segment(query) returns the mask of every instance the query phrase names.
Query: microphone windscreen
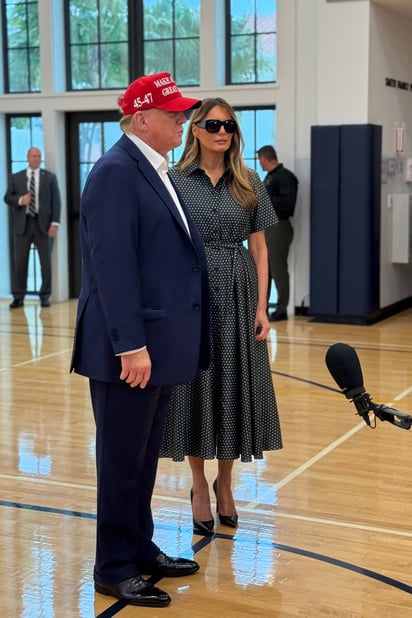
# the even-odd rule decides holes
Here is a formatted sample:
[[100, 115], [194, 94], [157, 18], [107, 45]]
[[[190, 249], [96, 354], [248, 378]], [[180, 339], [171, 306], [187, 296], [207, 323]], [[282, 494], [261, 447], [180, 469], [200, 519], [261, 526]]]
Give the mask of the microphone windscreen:
[[330, 373], [338, 385], [346, 394], [359, 391], [360, 392], [364, 391], [363, 382], [363, 377], [359, 359], [354, 348], [344, 343], [336, 343], [329, 348], [326, 354], [325, 361]]

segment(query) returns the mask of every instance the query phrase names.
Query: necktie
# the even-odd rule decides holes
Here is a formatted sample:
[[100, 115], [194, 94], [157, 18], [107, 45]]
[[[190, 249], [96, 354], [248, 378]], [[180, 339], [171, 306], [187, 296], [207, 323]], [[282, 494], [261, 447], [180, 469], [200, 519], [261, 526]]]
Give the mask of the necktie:
[[36, 202], [35, 181], [35, 174], [32, 170], [29, 187], [30, 197], [30, 202], [28, 210], [28, 214], [33, 217], [37, 216], [36, 206]]

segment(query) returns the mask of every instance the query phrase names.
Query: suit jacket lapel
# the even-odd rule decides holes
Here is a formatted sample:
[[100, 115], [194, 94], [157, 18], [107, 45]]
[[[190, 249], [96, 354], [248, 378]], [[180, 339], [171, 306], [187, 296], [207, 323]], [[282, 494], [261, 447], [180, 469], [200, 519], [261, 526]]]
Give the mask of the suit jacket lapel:
[[[120, 139], [120, 144], [126, 148], [131, 157], [135, 159], [138, 165], [146, 179], [151, 185], [154, 190], [164, 202], [178, 224], [184, 231], [189, 238], [188, 233], [181, 216], [169, 192], [157, 172], [138, 148], [127, 136], [123, 135]], [[190, 216], [187, 212], [187, 209], [183, 208], [189, 222]], [[182, 198], [178, 191], [177, 194], [182, 204]], [[175, 185], [172, 183], [175, 188], [176, 189]]]

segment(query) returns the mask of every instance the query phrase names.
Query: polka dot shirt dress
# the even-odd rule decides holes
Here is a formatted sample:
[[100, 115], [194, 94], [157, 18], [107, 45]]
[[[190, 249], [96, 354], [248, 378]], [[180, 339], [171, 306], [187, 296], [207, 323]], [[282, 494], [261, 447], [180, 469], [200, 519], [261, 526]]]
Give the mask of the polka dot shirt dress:
[[263, 458], [263, 451], [283, 448], [266, 341], [255, 341], [254, 329], [257, 301], [257, 272], [253, 256], [243, 244], [250, 234], [276, 223], [277, 219], [268, 195], [256, 172], [251, 170], [253, 185], [257, 187], [258, 205], [251, 214], [234, 200], [227, 189], [227, 171], [215, 186], [196, 162], [181, 173], [176, 167], [169, 172], [181, 192], [205, 244], [211, 295], [211, 364], [207, 370], [202, 370], [190, 384], [177, 386], [173, 390], [160, 455], [181, 462], [188, 454], [205, 459], [240, 460], [245, 462]]

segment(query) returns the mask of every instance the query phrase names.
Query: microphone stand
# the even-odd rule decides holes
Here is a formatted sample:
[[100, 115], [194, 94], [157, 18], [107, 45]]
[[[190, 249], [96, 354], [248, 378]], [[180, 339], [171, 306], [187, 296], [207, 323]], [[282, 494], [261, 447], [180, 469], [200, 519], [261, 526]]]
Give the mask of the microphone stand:
[[372, 402], [373, 406], [372, 410], [377, 417], [382, 421], [388, 421], [400, 428], [407, 430], [411, 429], [412, 421], [412, 416], [405, 414], [401, 412], [396, 409], [386, 406], [383, 404], [375, 404]]
[[[361, 393], [359, 388], [358, 392], [351, 391], [353, 392], [344, 393], [355, 405], [357, 410], [357, 414], [362, 417], [365, 423], [370, 427], [374, 429], [376, 426], [376, 417], [382, 421], [386, 421], [402, 429], [409, 430], [412, 425], [412, 416], [403, 413], [394, 408], [389, 407], [382, 404], [377, 404], [372, 401], [369, 394], [362, 389]], [[373, 425], [371, 425], [369, 414], [372, 411], [375, 417], [375, 421]]]

